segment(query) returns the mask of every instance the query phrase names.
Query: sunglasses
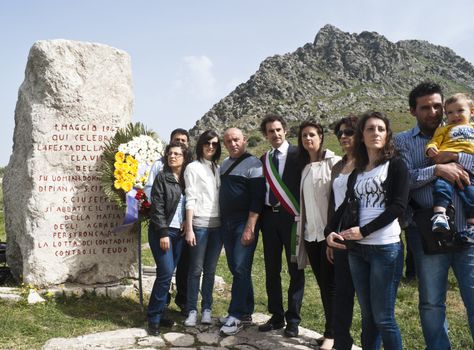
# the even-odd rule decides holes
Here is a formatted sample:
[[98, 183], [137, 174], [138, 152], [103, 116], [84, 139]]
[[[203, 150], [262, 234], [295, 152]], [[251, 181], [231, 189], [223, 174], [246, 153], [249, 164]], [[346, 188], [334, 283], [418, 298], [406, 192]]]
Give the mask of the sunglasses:
[[339, 138], [339, 139], [344, 135], [349, 137], [353, 136], [355, 132], [354, 129], [350, 128], [347, 128], [343, 130], [339, 130], [337, 133], [337, 138]]
[[216, 141], [207, 141], [204, 144], [205, 146], [212, 147], [210, 146], [214, 147], [218, 147], [216, 146], [220, 143]]

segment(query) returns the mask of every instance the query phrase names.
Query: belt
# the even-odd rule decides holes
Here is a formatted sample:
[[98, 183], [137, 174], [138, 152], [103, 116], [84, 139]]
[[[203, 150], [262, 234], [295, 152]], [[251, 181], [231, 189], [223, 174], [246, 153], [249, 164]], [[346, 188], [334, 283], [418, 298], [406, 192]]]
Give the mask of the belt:
[[275, 206], [277, 207], [265, 205], [263, 209], [270, 210], [275, 213], [277, 213], [281, 211], [281, 206]]

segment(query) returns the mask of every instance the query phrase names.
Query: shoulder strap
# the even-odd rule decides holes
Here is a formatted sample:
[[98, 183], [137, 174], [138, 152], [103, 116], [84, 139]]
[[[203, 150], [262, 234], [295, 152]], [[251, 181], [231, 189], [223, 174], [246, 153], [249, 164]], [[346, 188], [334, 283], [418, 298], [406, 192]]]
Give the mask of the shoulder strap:
[[235, 160], [233, 164], [232, 163], [229, 167], [220, 177], [229, 175], [232, 170], [239, 164], [244, 160], [249, 157], [251, 156], [251, 154], [246, 152], [236, 160]]
[[354, 169], [349, 176], [347, 184], [347, 190], [346, 195], [348, 195], [348, 199], [350, 200], [354, 200], [355, 198], [355, 185], [357, 178], [358, 173], [357, 169]]

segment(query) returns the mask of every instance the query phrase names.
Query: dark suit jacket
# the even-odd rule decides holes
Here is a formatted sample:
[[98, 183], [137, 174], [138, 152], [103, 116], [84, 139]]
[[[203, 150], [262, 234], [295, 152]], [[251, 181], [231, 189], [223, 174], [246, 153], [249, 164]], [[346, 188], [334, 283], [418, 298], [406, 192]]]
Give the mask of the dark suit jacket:
[[[300, 195], [301, 167], [298, 160], [298, 149], [296, 146], [290, 145], [288, 149], [288, 152], [283, 173], [282, 175], [282, 179], [285, 184], [299, 203]], [[264, 154], [261, 158], [262, 164], [264, 161]]]

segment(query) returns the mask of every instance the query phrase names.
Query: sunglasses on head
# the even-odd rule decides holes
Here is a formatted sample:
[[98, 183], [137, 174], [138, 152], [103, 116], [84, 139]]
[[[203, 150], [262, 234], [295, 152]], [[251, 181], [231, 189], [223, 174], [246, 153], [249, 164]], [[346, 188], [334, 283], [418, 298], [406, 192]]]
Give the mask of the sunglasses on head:
[[215, 141], [207, 141], [203, 144], [210, 147], [212, 146], [213, 147], [217, 147], [217, 146], [219, 142]]
[[337, 138], [341, 138], [344, 135], [349, 137], [354, 135], [355, 132], [354, 129], [350, 128], [345, 128], [347, 129], [339, 130], [337, 133]]

